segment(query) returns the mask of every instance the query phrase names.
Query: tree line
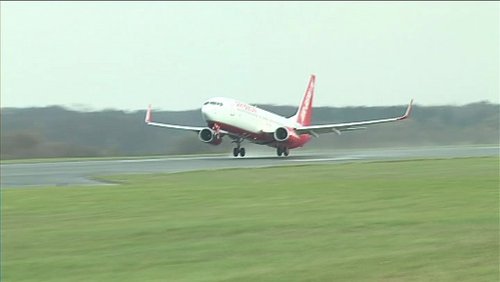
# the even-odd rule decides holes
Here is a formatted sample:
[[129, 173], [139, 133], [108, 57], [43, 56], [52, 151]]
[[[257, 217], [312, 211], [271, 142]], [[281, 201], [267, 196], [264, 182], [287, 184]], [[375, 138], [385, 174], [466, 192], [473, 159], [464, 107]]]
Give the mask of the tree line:
[[[1, 108], [1, 142], [0, 159], [69, 157], [128, 156], [209, 153], [230, 152], [233, 145], [227, 137], [219, 147], [201, 143], [193, 132], [176, 131], [147, 126], [144, 122], [145, 111], [133, 111], [107, 110], [86, 112], [67, 109], [59, 106], [37, 108]], [[329, 148], [335, 149], [402, 146], [499, 144], [499, 126], [500, 116], [499, 105], [486, 102], [479, 102], [461, 106], [423, 106], [415, 105], [410, 119], [397, 123], [374, 125], [365, 130], [346, 132], [339, 136], [335, 134], [323, 135], [306, 146], [313, 149]], [[406, 105], [386, 107], [322, 107], [314, 108], [313, 123], [318, 124], [351, 121], [398, 116], [404, 112]], [[154, 111], [154, 119], [164, 122], [200, 126], [204, 126], [199, 109], [187, 111]], [[293, 115], [297, 108], [290, 106], [256, 105], [261, 108], [287, 116]]]

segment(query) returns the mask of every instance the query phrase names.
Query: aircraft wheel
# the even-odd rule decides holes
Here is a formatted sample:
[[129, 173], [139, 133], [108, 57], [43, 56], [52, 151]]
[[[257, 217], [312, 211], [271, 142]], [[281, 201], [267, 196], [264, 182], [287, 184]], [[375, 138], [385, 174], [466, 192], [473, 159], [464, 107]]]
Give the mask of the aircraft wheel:
[[245, 155], [245, 148], [240, 148], [239, 153], [241, 157], [244, 157]]
[[233, 151], [233, 156], [236, 157], [237, 157], [240, 152], [239, 148], [234, 148]]
[[283, 147], [283, 152], [284, 156], [288, 156], [289, 154], [289, 150], [286, 146], [284, 149]]
[[282, 156], [283, 151], [282, 151], [281, 147], [277, 147], [277, 154], [278, 156]]

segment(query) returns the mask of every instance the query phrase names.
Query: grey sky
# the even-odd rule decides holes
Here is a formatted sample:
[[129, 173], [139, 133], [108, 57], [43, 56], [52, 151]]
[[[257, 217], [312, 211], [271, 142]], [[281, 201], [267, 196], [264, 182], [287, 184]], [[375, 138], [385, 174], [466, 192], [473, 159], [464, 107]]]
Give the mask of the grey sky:
[[317, 75], [315, 106], [405, 105], [412, 97], [421, 105], [463, 104], [484, 100], [499, 103], [499, 2], [198, 2], [1, 2], [1, 107], [17, 107], [59, 105], [97, 109], [111, 108], [128, 110], [143, 109], [150, 103], [156, 108], [178, 110], [198, 108], [205, 99], [215, 96], [227, 96], [253, 103], [296, 105], [302, 96], [311, 72]]

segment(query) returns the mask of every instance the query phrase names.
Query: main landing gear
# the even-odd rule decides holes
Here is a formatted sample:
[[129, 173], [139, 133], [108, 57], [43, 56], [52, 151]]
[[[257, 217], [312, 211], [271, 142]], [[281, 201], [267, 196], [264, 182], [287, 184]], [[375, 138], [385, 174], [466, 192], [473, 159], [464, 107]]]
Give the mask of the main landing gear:
[[289, 154], [289, 148], [285, 147], [277, 147], [277, 155], [280, 156], [285, 155], [283, 156], [288, 156]]
[[238, 148], [234, 148], [233, 151], [233, 156], [236, 157], [239, 155], [242, 157], [246, 156], [245, 155], [245, 148], [241, 148], [237, 147]]
[[241, 139], [239, 139], [232, 142], [237, 144], [237, 147], [233, 149], [233, 156], [236, 157], [239, 155], [242, 157], [244, 157], [246, 152], [245, 153], [245, 148], [241, 147], [240, 146], [242, 141], [244, 141]]

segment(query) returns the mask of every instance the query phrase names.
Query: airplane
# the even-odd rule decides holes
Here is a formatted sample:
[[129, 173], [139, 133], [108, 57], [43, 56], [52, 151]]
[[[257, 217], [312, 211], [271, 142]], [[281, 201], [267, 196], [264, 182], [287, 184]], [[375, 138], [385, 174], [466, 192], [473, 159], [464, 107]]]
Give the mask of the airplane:
[[261, 145], [265, 145], [276, 148], [277, 156], [288, 156], [291, 149], [302, 147], [310, 140], [312, 136], [317, 137], [321, 134], [328, 133], [335, 133], [339, 135], [344, 131], [348, 131], [364, 129], [369, 125], [405, 120], [410, 116], [413, 100], [411, 100], [404, 114], [398, 117], [361, 121], [315, 125], [311, 125], [315, 84], [316, 78], [313, 73], [310, 78], [306, 91], [295, 115], [287, 118], [246, 103], [225, 97], [214, 97], [204, 102], [201, 108], [202, 117], [208, 126], [203, 127], [178, 125], [156, 122], [152, 119], [151, 104], [148, 108], [145, 119], [147, 125], [194, 132], [202, 142], [214, 145], [218, 145], [222, 142], [222, 138], [227, 135], [236, 144], [233, 153], [233, 157], [246, 156], [245, 148], [240, 146], [244, 140]]

